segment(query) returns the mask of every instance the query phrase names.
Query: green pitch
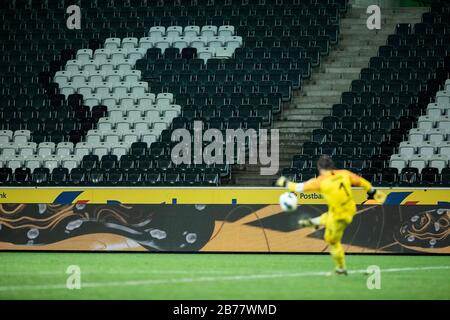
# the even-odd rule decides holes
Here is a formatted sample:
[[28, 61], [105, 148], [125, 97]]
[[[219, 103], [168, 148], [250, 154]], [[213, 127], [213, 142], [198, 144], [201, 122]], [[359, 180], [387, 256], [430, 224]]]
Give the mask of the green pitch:
[[[352, 255], [347, 257], [350, 276], [326, 276], [332, 267], [331, 257], [324, 255], [301, 255], [199, 254], [118, 254], [96, 253], [4, 253], [0, 255], [0, 299], [450, 299], [450, 256], [364, 256]], [[369, 265], [378, 265], [381, 269], [381, 289], [368, 290], [367, 285], [368, 276], [363, 273]], [[66, 272], [69, 265], [78, 265], [81, 271], [81, 289], [66, 289], [66, 281], [69, 276]]]

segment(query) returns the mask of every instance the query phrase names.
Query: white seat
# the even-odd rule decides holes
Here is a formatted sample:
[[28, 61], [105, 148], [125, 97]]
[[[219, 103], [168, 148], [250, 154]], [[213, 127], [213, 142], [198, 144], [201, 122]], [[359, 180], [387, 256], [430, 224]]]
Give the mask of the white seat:
[[49, 157], [44, 158], [43, 165], [44, 168], [48, 168], [51, 173], [55, 168], [59, 167], [61, 161], [60, 160], [57, 156], [53, 155]]
[[201, 28], [201, 35], [207, 37], [213, 37], [217, 35], [218, 28], [217, 27], [217, 26], [210, 25], [206, 25]]
[[37, 144], [33, 142], [28, 142], [30, 143], [20, 145], [18, 151], [19, 155], [25, 158], [33, 156], [35, 153], [37, 148]]
[[139, 41], [139, 48], [145, 49], [146, 50], [155, 46], [154, 45], [155, 38], [149, 37], [141, 37]]
[[214, 54], [214, 50], [211, 48], [207, 47], [197, 48], [197, 55], [199, 59], [203, 59], [206, 64], [207, 60], [212, 58]]
[[190, 46], [197, 49], [198, 51], [201, 47], [202, 48], [206, 47], [207, 43], [207, 37], [203, 36], [199, 36], [191, 38]]
[[146, 93], [146, 94], [141, 97], [142, 98], [137, 99], [138, 101], [138, 105], [141, 106], [148, 106], [155, 105], [156, 101], [156, 95], [153, 93]]
[[391, 156], [389, 166], [398, 170], [398, 172], [401, 172], [402, 169], [407, 166], [407, 160], [400, 154], [395, 154]]
[[65, 69], [68, 72], [75, 72], [81, 70], [82, 66], [81, 62], [77, 60], [70, 60], [66, 62]]
[[85, 82], [85, 83], [79, 86], [78, 86], [77, 90], [76, 90], [78, 94], [80, 94], [84, 96], [89, 95], [92, 93], [94, 93], [95, 88], [90, 85], [89, 83]]
[[54, 78], [54, 82], [58, 83], [59, 86], [66, 84], [71, 81], [70, 80], [71, 76], [71, 72], [67, 71], [57, 71], [55, 74]]
[[99, 95], [95, 93], [90, 93], [83, 96], [84, 105], [88, 106], [91, 108], [96, 105], [99, 105], [102, 100], [100, 95]]
[[12, 143], [8, 143], [3, 145], [2, 149], [0, 149], [2, 157], [11, 157], [15, 156], [15, 155], [17, 151], [18, 146], [16, 144]]
[[90, 49], [79, 49], [76, 54], [76, 59], [80, 61], [80, 62], [87, 61], [91, 59], [92, 59], [93, 53], [94, 52]]
[[[99, 132], [95, 130], [89, 130], [86, 136], [86, 142], [90, 144], [97, 144], [101, 142], [101, 136]], [[95, 131], [95, 133], [93, 132], [91, 131]], [[96, 133], [98, 134], [95, 134]]]
[[120, 159], [121, 156], [127, 154], [129, 148], [128, 147], [125, 143], [117, 143], [111, 150], [111, 154], [116, 156]]
[[427, 115], [432, 119], [436, 121], [437, 120], [443, 115], [443, 109], [439, 107], [427, 107]]
[[113, 93], [120, 97], [120, 96], [124, 97], [128, 94], [129, 86], [130, 85], [125, 82], [120, 82], [120, 83], [115, 85], [113, 88]]
[[108, 110], [113, 107], [116, 106], [119, 100], [118, 99], [114, 93], [112, 93], [106, 96], [102, 97], [101, 102], [104, 105], [108, 107]]
[[118, 64], [118, 62], [120, 62], [126, 59], [127, 57], [127, 50], [120, 48], [116, 48], [118, 49], [114, 49], [110, 50], [111, 53], [111, 57], [110, 58], [113, 63]]
[[158, 93], [156, 97], [156, 101], [158, 105], [167, 105], [172, 103], [173, 101], [173, 94], [171, 93]]
[[182, 35], [183, 29], [181, 26], [171, 26], [166, 29], [166, 36], [169, 37], [176, 38]]
[[130, 130], [131, 128], [131, 123], [127, 121], [129, 120], [126, 118], [122, 118], [122, 120], [120, 120], [116, 123], [116, 127], [115, 127], [117, 131], [121, 134]]
[[80, 142], [76, 144], [74, 151], [74, 155], [75, 155], [80, 158], [83, 158], [83, 156], [88, 155], [90, 154], [91, 150], [91, 145], [85, 142]]
[[450, 105], [450, 91], [438, 91], [436, 94], [436, 103], [440, 106], [445, 106]]
[[190, 43], [190, 38], [183, 36], [175, 38], [174, 38], [172, 43], [172, 47], [177, 48], [181, 51], [183, 49], [189, 47]]
[[160, 48], [162, 53], [164, 53], [165, 49], [171, 47], [171, 38], [165, 37], [163, 37], [159, 39], [155, 42], [155, 47]]
[[107, 49], [115, 49], [121, 47], [121, 39], [119, 38], [107, 38], [105, 41], [104, 48]]
[[410, 159], [409, 164], [410, 167], [418, 168], [419, 172], [421, 172], [423, 168], [424, 168], [427, 166], [428, 158], [427, 158], [422, 155], [415, 155]]
[[161, 38], [164, 36], [165, 36], [166, 31], [165, 27], [161, 26], [153, 26], [152, 28], [151, 26], [149, 33], [149, 37], [156, 38]]
[[126, 144], [131, 145], [133, 143], [138, 141], [138, 133], [136, 131], [132, 130], [130, 130], [130, 131], [124, 134], [122, 138], [123, 142]]
[[70, 173], [72, 169], [77, 168], [80, 164], [80, 160], [81, 158], [75, 155], [72, 155], [62, 160], [61, 163], [62, 167], [68, 169], [68, 170]]
[[66, 84], [59, 88], [60, 90], [58, 91], [62, 94], [63, 94], [67, 99], [69, 95], [76, 93], [76, 88], [77, 87], [73, 86], [70, 82]]
[[105, 81], [104, 76], [105, 76], [103, 71], [98, 70], [94, 70], [96, 71], [89, 72], [88, 78], [88, 82], [93, 84], [96, 85], [101, 83]]
[[126, 95], [121, 98], [119, 102], [120, 108], [124, 111], [131, 108], [135, 105], [135, 101], [134, 97], [131, 93], [127, 93]]
[[163, 121], [163, 118], [161, 122], [157, 122], [153, 123], [152, 128], [155, 132], [159, 132], [158, 136], [159, 135], [160, 135], [162, 131], [168, 128], [168, 124], [167, 123]]
[[411, 157], [415, 154], [416, 154], [416, 149], [415, 145], [408, 141], [404, 141], [399, 144], [399, 155], [405, 159], [409, 159]]
[[438, 128], [444, 131], [449, 132], [450, 132], [450, 116], [443, 116], [445, 117], [441, 117], [441, 118], [438, 122]]
[[74, 146], [72, 142], [60, 142], [56, 147], [56, 155], [61, 156], [59, 157], [64, 158], [72, 154]]
[[[110, 49], [108, 48], [100, 49], [95, 50], [93, 57], [95, 62], [99, 64], [105, 63], [110, 59], [111, 53]], [[115, 48], [110, 48], [116, 51], [117, 47]]]
[[113, 85], [121, 82], [123, 77], [123, 72], [122, 72], [118, 70], [114, 70], [112, 71], [104, 72], [105, 76], [107, 82], [109, 82]]
[[207, 44], [208, 47], [213, 48], [217, 50], [219, 48], [224, 46], [224, 44], [225, 38], [221, 36], [215, 36], [209, 38]]
[[122, 45], [120, 46], [124, 49], [128, 50], [133, 49], [137, 47], [138, 47], [138, 38], [132, 37], [127, 37], [122, 40]]
[[142, 134], [141, 141], [147, 143], [147, 146], [150, 146], [152, 143], [157, 141], [157, 136], [156, 136], [152, 134], [144, 134], [143, 136]]
[[415, 145], [422, 143], [425, 139], [426, 140], [427, 131], [422, 129], [416, 128], [412, 128], [414, 129], [410, 129], [408, 137], [410, 142]]
[[447, 156], [450, 160], [450, 141], [446, 141], [441, 143], [438, 145], [438, 153], [442, 155]]
[[24, 165], [24, 158], [20, 156], [16, 155], [14, 156], [9, 158], [7, 162], [7, 167], [11, 168], [13, 172], [18, 168], [22, 168]]
[[434, 144], [438, 144], [441, 142], [445, 140], [445, 131], [438, 128], [437, 129], [433, 129], [428, 132], [428, 141], [429, 141]]
[[[122, 107], [120, 106], [115, 106], [115, 107], [110, 109], [110, 111], [108, 111], [108, 118], [111, 119], [112, 122], [114, 122], [117, 120], [122, 118], [124, 114], [124, 111]], [[103, 129], [102, 131], [104, 131]]]
[[134, 96], [138, 95], [139, 96], [143, 96], [148, 90], [148, 82], [135, 82], [137, 83], [132, 83], [130, 86], [131, 92]]
[[95, 88], [95, 94], [101, 99], [104, 97], [108, 96], [111, 92], [111, 91], [113, 84], [113, 83], [112, 83], [108, 81], [98, 84], [91, 84], [91, 86]]
[[132, 49], [128, 49], [128, 52], [127, 59], [134, 61], [134, 64], [136, 60], [141, 59], [146, 55], [146, 52], [147, 50], [143, 48], [130, 48]]
[[215, 53], [215, 57], [218, 58], [223, 59], [227, 59], [232, 57], [234, 53], [234, 50], [227, 47], [218, 47], [220, 48], [216, 48]]
[[115, 68], [115, 64], [112, 62], [113, 61], [108, 59], [108, 60], [99, 64], [99, 69], [102, 71], [108, 72], [109, 71], [113, 71]]
[[109, 144], [113, 144], [121, 142], [120, 141], [121, 136], [114, 131], [115, 132], [109, 132], [106, 134], [105, 135], [105, 142]]
[[95, 72], [96, 71], [98, 71], [100, 65], [100, 61], [96, 60], [89, 60], [85, 62], [83, 62], [81, 69], [82, 71], [86, 71], [89, 75]]
[[141, 80], [141, 71], [139, 70], [132, 70], [130, 71], [124, 72], [123, 77], [125, 82], [133, 83], [138, 82]]
[[235, 29], [234, 26], [227, 25], [223, 25], [218, 28], [218, 35], [221, 36], [225, 36], [229, 37], [234, 36]]
[[102, 156], [107, 155], [108, 155], [109, 151], [109, 145], [106, 143], [100, 143], [99, 145], [93, 146], [93, 147], [92, 151], [93, 155], [97, 155], [100, 160]]
[[432, 167], [438, 168], [439, 172], [441, 172], [443, 168], [447, 167], [448, 165], [448, 156], [444, 155], [434, 155], [430, 158], [429, 162], [429, 166]]
[[428, 131], [432, 129], [433, 129], [434, 123], [433, 119], [432, 119], [428, 116], [420, 116], [418, 120], [418, 128], [421, 129]]
[[428, 141], [426, 142], [424, 142], [418, 146], [418, 153], [426, 158], [428, 158], [435, 154], [436, 147], [434, 147], [436, 146]]
[[30, 138], [31, 133], [30, 132], [29, 130], [17, 130], [14, 132], [13, 141], [14, 143], [18, 145], [20, 145], [27, 144]]
[[32, 173], [36, 168], [40, 168], [42, 164], [42, 162], [40, 158], [36, 156], [33, 158], [31, 158], [25, 161], [25, 167], [30, 169]]
[[133, 121], [138, 120], [142, 117], [142, 114], [140, 110], [138, 109], [134, 109], [136, 110], [129, 110], [127, 113], [127, 118]]
[[89, 74], [88, 72], [83, 70], [83, 71], [72, 72], [71, 75], [70, 82], [75, 86], [79, 86], [85, 84], [89, 76]]
[[198, 26], [186, 26], [184, 29], [183, 35], [186, 37], [195, 37], [199, 35], [200, 33], [200, 27]]
[[55, 143], [53, 142], [40, 142], [37, 149], [37, 155], [43, 157], [51, 155], [55, 150]]

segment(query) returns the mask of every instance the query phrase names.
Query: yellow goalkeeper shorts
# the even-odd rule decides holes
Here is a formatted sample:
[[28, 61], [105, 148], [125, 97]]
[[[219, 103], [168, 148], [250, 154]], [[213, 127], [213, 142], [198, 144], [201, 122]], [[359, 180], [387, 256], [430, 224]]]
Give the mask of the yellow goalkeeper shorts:
[[353, 216], [349, 215], [346, 217], [337, 219], [333, 217], [333, 215], [327, 212], [320, 216], [320, 224], [325, 226], [325, 230], [324, 239], [327, 243], [332, 244], [340, 242], [343, 236], [344, 232], [346, 228], [352, 221]]

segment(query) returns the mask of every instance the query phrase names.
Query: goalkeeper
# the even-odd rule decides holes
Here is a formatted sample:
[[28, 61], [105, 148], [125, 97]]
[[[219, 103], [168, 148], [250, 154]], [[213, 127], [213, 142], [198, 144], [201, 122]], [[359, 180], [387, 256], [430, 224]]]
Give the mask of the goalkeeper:
[[337, 170], [330, 156], [322, 155], [317, 162], [317, 168], [320, 175], [303, 183], [297, 183], [291, 182], [284, 177], [280, 177], [276, 182], [277, 186], [284, 187], [293, 192], [320, 192], [324, 197], [328, 205], [328, 211], [320, 216], [312, 219], [300, 220], [299, 224], [304, 227], [314, 227], [325, 226], [325, 232], [324, 238], [330, 248], [330, 252], [335, 262], [336, 267], [335, 272], [339, 274], [347, 275], [344, 251], [341, 242], [346, 227], [351, 223], [356, 211], [356, 204], [353, 197], [351, 186], [364, 188], [367, 192], [369, 199], [374, 199], [381, 203], [385, 201], [387, 195], [373, 188], [370, 182], [359, 176], [347, 170]]

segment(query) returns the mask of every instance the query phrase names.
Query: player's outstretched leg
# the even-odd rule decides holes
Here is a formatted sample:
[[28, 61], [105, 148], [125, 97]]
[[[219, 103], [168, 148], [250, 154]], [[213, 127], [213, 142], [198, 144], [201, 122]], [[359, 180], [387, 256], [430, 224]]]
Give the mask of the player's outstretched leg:
[[326, 225], [326, 222], [328, 217], [328, 213], [325, 213], [321, 215], [321, 216], [313, 218], [301, 219], [298, 222], [301, 227], [313, 227], [316, 229], [317, 229], [322, 225]]
[[339, 275], [348, 275], [347, 270], [346, 272], [345, 258], [345, 254], [342, 246], [340, 241], [338, 241], [334, 243], [330, 243], [330, 252], [335, 262], [336, 267], [335, 269], [335, 273]]

